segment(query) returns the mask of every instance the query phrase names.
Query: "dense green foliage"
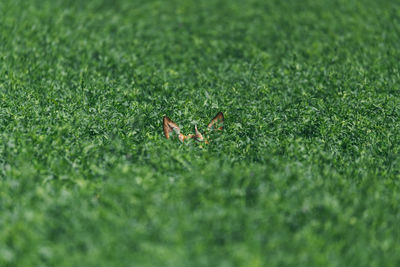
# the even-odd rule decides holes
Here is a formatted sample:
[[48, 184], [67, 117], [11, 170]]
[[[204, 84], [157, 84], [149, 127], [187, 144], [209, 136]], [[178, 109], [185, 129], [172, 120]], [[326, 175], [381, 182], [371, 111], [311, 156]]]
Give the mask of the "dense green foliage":
[[[367, 266], [400, 265], [400, 259], [400, 150], [400, 6], [397, 1], [299, 1], [261, 0], [239, 1], [100, 1], [1, 0], [0, 6], [0, 266]], [[205, 126], [218, 111], [224, 112], [226, 120], [224, 134], [213, 134], [213, 143], [201, 146], [193, 141], [185, 144], [163, 138], [162, 118], [165, 114], [182, 126], [185, 134], [192, 132], [194, 123], [206, 134]]]

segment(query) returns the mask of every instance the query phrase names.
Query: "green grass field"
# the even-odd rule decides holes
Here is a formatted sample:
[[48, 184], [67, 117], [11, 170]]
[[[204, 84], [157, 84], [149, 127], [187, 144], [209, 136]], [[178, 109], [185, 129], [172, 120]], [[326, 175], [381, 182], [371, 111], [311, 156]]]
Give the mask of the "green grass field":
[[[107, 1], [1, 0], [0, 5], [0, 266], [335, 266], [400, 266], [400, 5], [398, 1], [293, 0], [205, 1]], [[213, 142], [202, 146], [194, 142], [182, 144], [177, 140], [165, 140], [162, 129], [162, 116], [167, 115], [181, 126], [185, 134], [192, 132], [195, 123], [204, 134], [208, 122], [219, 110], [225, 113], [225, 128], [223, 134], [213, 133]]]

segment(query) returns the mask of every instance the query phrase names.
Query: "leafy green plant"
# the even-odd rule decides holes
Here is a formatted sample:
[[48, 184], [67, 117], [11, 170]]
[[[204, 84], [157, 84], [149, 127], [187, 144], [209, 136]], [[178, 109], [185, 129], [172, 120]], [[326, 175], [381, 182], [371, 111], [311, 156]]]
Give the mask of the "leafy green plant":
[[[400, 48], [400, 7], [396, 1], [262, 1], [258, 0], [242, 1], [105, 1], [43, 1], [2, 0], [0, 8], [0, 266], [367, 266], [399, 265], [400, 259], [399, 241], [400, 115], [399, 74]], [[163, 138], [162, 116], [172, 116], [186, 131], [196, 123], [203, 133], [210, 118], [220, 111], [225, 115], [224, 134], [216, 134], [209, 145], [184, 144]]]

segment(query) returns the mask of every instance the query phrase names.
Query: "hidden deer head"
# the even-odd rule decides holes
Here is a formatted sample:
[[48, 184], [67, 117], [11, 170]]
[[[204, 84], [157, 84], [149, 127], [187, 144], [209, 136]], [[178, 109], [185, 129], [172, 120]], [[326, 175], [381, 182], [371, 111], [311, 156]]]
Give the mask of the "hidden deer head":
[[[163, 128], [165, 136], [168, 140], [170, 137], [170, 133], [175, 133], [178, 137], [181, 142], [183, 142], [188, 139], [193, 139], [197, 141], [202, 142], [208, 143], [209, 140], [205, 139], [202, 134], [198, 131], [197, 126], [196, 124], [195, 127], [195, 133], [186, 135], [182, 134], [181, 131], [180, 127], [168, 117], [164, 115], [163, 120]], [[224, 117], [222, 112], [219, 112], [210, 122], [207, 126], [208, 131], [216, 130], [220, 131], [224, 129], [223, 128]]]

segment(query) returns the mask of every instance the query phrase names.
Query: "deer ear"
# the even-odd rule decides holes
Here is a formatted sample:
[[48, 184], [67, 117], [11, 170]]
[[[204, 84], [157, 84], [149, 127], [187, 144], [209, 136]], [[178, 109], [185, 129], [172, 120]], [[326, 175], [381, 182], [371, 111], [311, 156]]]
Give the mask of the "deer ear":
[[172, 121], [169, 117], [165, 116], [163, 118], [163, 126], [164, 134], [167, 139], [169, 139], [169, 135], [173, 130], [179, 137], [180, 133], [180, 129], [178, 125]]
[[222, 112], [219, 112], [211, 121], [208, 125], [207, 128], [210, 130], [215, 129], [219, 130], [223, 130], [224, 117]]

